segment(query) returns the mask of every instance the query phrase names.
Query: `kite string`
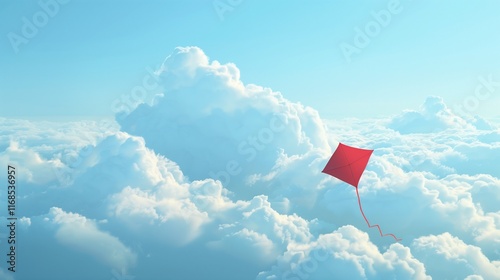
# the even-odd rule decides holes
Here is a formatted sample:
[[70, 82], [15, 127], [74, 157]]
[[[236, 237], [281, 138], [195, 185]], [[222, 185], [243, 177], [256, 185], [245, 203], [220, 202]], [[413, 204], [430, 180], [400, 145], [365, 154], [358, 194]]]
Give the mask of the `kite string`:
[[395, 235], [390, 233], [388, 234], [383, 234], [379, 225], [378, 224], [370, 225], [370, 224], [363, 211], [359, 194], [358, 189], [358, 187], [355, 187], [358, 200], [359, 207], [363, 217], [369, 227], [369, 228], [376, 227], [377, 227], [382, 237], [387, 236], [391, 236], [398, 242], [402, 240], [403, 239], [398, 239]]

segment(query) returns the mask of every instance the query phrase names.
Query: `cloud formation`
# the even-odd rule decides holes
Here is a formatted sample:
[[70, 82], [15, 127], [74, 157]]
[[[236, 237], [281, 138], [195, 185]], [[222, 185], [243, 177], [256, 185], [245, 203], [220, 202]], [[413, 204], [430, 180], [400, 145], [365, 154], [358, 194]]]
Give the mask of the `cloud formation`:
[[431, 279], [426, 273], [425, 266], [411, 255], [410, 249], [398, 243], [390, 246], [384, 253], [380, 252], [376, 245], [371, 242], [367, 234], [352, 226], [344, 226], [331, 233], [319, 236], [317, 240], [308, 244], [293, 244], [278, 260], [278, 265], [273, 267], [271, 271], [260, 273], [257, 279], [326, 279], [334, 276], [341, 279]]
[[179, 47], [166, 59], [161, 68], [160, 78], [165, 94], [153, 105], [143, 104], [126, 116], [121, 115], [118, 119], [123, 131], [143, 137], [149, 147], [179, 164], [185, 175], [194, 181], [209, 177], [220, 180], [229, 188], [239, 188], [238, 194], [246, 193], [245, 186], [249, 176], [265, 173], [272, 168], [281, 153], [291, 156], [305, 154], [314, 149], [330, 151], [325, 128], [316, 110], [287, 100], [278, 92], [256, 85], [245, 85], [240, 79], [240, 72], [233, 63], [222, 64], [217, 61], [211, 61], [198, 47]]
[[[455, 278], [484, 279], [496, 279], [500, 273], [500, 262], [496, 261], [491, 261], [482, 253], [481, 249], [475, 246], [468, 245], [461, 240], [452, 236], [447, 232], [437, 236], [426, 236], [418, 238], [414, 241], [412, 246], [416, 254], [425, 264], [430, 273], [436, 278], [443, 279]], [[440, 265], [444, 263], [448, 264], [446, 266]]]
[[47, 220], [57, 227], [55, 236], [58, 242], [90, 255], [92, 257], [99, 259], [102, 263], [120, 271], [126, 270], [136, 263], [136, 256], [131, 250], [121, 243], [119, 239], [105, 232], [99, 230], [95, 222], [84, 217], [78, 214], [68, 213], [59, 208], [51, 208]]
[[432, 96], [427, 98], [419, 111], [410, 110], [406, 111], [392, 119], [388, 126], [391, 128], [404, 134], [413, 133], [426, 133], [439, 132], [450, 128], [461, 129], [466, 129], [472, 127], [466, 121], [457, 115], [453, 114], [451, 110], [447, 108], [442, 98], [436, 96]]
[[[30, 260], [40, 259], [46, 269], [34, 269], [39, 276], [49, 272], [50, 263], [42, 253], [50, 247], [59, 255], [74, 254], [66, 262], [79, 260], [93, 269], [81, 279], [111, 278], [118, 271], [134, 275], [138, 279], [156, 279], [167, 266], [171, 279], [325, 279], [333, 275], [340, 279], [494, 279], [498, 275], [500, 255], [500, 175], [496, 163], [500, 150], [499, 130], [495, 124], [480, 119], [466, 120], [453, 114], [439, 97], [428, 97], [420, 111], [407, 111], [390, 119], [323, 120], [314, 109], [286, 100], [282, 94], [260, 86], [244, 84], [236, 65], [210, 60], [198, 47], [177, 48], [164, 62], [159, 79], [165, 92], [153, 104], [141, 104], [131, 112], [117, 114], [117, 123], [84, 122], [61, 124], [1, 119], [0, 165], [15, 164], [21, 172], [20, 214], [24, 240], [32, 240], [19, 254]], [[359, 212], [354, 188], [320, 172], [339, 142], [375, 150], [360, 183], [359, 189], [365, 213], [387, 232], [393, 232], [404, 241], [396, 244], [367, 227]], [[74, 278], [73, 272], [61, 270], [55, 279]], [[5, 201], [5, 194], [0, 191], [0, 201]], [[79, 266], [67, 264], [75, 272]], [[34, 242], [42, 237], [47, 243]], [[6, 180], [5, 174], [0, 173], [0, 180]]]

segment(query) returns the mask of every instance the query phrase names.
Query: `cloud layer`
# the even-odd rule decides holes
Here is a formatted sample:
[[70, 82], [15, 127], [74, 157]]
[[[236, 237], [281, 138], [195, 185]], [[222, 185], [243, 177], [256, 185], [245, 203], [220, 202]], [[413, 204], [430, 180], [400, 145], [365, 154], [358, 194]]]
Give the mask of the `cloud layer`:
[[[56, 264], [68, 266], [50, 279], [106, 279], [132, 275], [139, 279], [324, 279], [492, 279], [500, 274], [500, 174], [496, 165], [500, 150], [500, 131], [496, 125], [480, 119], [466, 120], [453, 114], [440, 97], [429, 97], [418, 111], [406, 111], [390, 119], [368, 120], [323, 120], [314, 109], [286, 100], [281, 93], [260, 86], [243, 83], [236, 65], [211, 60], [197, 47], [176, 48], [164, 62], [158, 77], [165, 93], [150, 104], [142, 104], [129, 113], [118, 113], [116, 122], [85, 122], [61, 124], [1, 119], [0, 164], [14, 164], [20, 171], [19, 215], [23, 218], [20, 234], [27, 244], [19, 248], [20, 264], [40, 260], [40, 266], [16, 274], [15, 279], [30, 279], [35, 275], [49, 275]], [[404, 240], [393, 245], [392, 239], [379, 237], [377, 229], [369, 229], [360, 214], [354, 188], [320, 172], [339, 142], [375, 150], [359, 186], [364, 210], [370, 220]], [[55, 252], [52, 258], [43, 258], [49, 247]], [[0, 203], [6, 203], [5, 194], [0, 192]], [[1, 278], [8, 272], [0, 270]]]

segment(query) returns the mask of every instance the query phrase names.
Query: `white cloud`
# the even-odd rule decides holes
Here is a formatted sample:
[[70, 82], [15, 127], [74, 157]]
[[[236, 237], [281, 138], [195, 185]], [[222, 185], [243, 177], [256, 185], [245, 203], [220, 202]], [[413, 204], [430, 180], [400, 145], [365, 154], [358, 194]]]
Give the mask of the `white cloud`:
[[235, 232], [231, 231], [221, 240], [213, 241], [208, 243], [208, 247], [218, 250], [224, 251], [236, 258], [242, 259], [247, 262], [252, 263], [257, 263], [270, 264], [277, 258], [277, 250], [275, 245], [266, 235], [244, 228]]
[[[138, 235], [145, 236], [151, 236], [162, 241], [167, 241], [174, 245], [183, 245], [191, 241], [200, 234], [201, 226], [210, 220], [207, 214], [199, 211], [195, 205], [187, 198], [175, 197], [158, 197], [145, 191], [138, 189], [127, 188], [112, 197], [110, 206], [112, 214], [137, 232]], [[149, 227], [149, 230], [144, 230]]]
[[19, 222], [22, 226], [27, 227], [29, 227], [31, 224], [31, 219], [26, 217], [21, 217], [19, 220]]
[[[164, 61], [161, 78], [165, 93], [154, 105], [140, 105], [128, 115], [120, 114], [118, 120], [124, 132], [106, 124], [88, 122], [61, 124], [6, 120], [0, 123], [1, 130], [9, 132], [1, 135], [0, 163], [14, 162], [22, 172], [23, 193], [18, 199], [25, 232], [33, 237], [55, 233], [40, 226], [38, 217], [48, 212], [58, 241], [118, 270], [133, 267], [134, 262], [168, 264], [171, 272], [206, 264], [212, 271], [192, 271], [195, 278], [243, 275], [229, 268], [242, 266], [247, 270], [244, 278], [254, 278], [260, 270], [259, 279], [324, 279], [333, 275], [342, 279], [425, 279], [429, 276], [440, 279], [447, 272], [440, 268], [455, 267], [457, 277], [472, 279], [490, 279], [498, 269], [500, 254], [500, 174], [496, 162], [500, 153], [500, 135], [493, 124], [480, 119], [464, 120], [454, 115], [438, 96], [427, 99], [422, 110], [404, 113], [390, 120], [347, 120], [323, 121], [315, 110], [287, 100], [280, 93], [259, 86], [243, 84], [236, 65], [210, 60], [198, 47], [178, 48]], [[362, 178], [359, 190], [364, 210], [371, 222], [403, 239], [402, 244], [391, 244], [392, 239], [379, 237], [378, 230], [368, 228], [360, 214], [354, 188], [320, 172], [338, 142], [375, 150]], [[149, 279], [161, 269], [138, 269], [137, 278]], [[97, 247], [96, 243], [111, 250], [101, 254]], [[0, 201], [5, 201], [5, 194], [0, 192]], [[226, 258], [224, 264], [216, 261], [221, 258]], [[0, 173], [0, 180], [5, 180], [5, 174]]]
[[415, 240], [412, 245], [416, 256], [423, 261], [430, 273], [436, 278], [442, 279], [461, 278], [478, 279], [475, 275], [479, 275], [485, 279], [497, 279], [500, 274], [500, 262], [496, 261], [490, 261], [481, 251], [481, 249], [475, 246], [465, 244], [463, 241], [447, 233], [436, 236], [427, 236], [421, 237]]
[[65, 245], [69, 246], [80, 252], [83, 252], [98, 259], [112, 268], [120, 271], [127, 270], [136, 263], [136, 255], [117, 238], [106, 232], [101, 231], [97, 226], [95, 221], [90, 220], [85, 217], [75, 213], [68, 213], [59, 208], [53, 207], [50, 211], [48, 217], [50, 222], [58, 226], [55, 235], [58, 241]]
[[448, 109], [443, 101], [440, 97], [433, 96], [427, 98], [420, 111], [407, 111], [398, 116], [394, 117], [390, 123], [389, 127], [404, 134], [411, 133], [428, 133], [437, 132], [452, 128], [461, 129], [471, 128], [472, 126], [468, 124], [465, 120], [452, 113], [451, 109]]
[[331, 233], [319, 236], [317, 240], [308, 244], [292, 244], [284, 254], [278, 260], [278, 264], [270, 271], [261, 273], [257, 279], [327, 279], [333, 276], [337, 279], [432, 279], [426, 274], [424, 265], [411, 255], [410, 249], [400, 244], [394, 244], [382, 254], [375, 244], [371, 243], [367, 234], [351, 226], [344, 226]]
[[216, 61], [210, 61], [203, 51], [195, 47], [178, 48], [164, 61], [161, 81], [165, 89], [165, 94], [153, 107], [144, 103], [128, 115], [119, 117], [119, 121], [124, 131], [144, 137], [149, 147], [179, 164], [185, 174], [192, 179], [203, 179], [209, 177], [221, 180], [228, 189], [238, 188], [237, 196], [248, 199], [259, 193], [244, 187], [249, 175], [269, 172], [282, 150], [288, 155], [300, 155], [308, 152], [312, 149], [329, 150], [325, 129], [317, 111], [299, 104], [288, 101], [278, 92], [255, 85], [244, 85], [239, 76], [239, 71], [233, 63], [223, 64]]
[[16, 170], [18, 174], [22, 174], [24, 176], [18, 176], [18, 182], [33, 183], [44, 185], [48, 183], [54, 177], [51, 167], [45, 164], [44, 161], [38, 153], [32, 150], [20, 146], [20, 144], [16, 141], [11, 141], [5, 151], [0, 154], [0, 163], [3, 166], [13, 166]]
[[[271, 207], [271, 204], [266, 196], [258, 196], [249, 201], [239, 201], [231, 208], [227, 209], [224, 214], [226, 216], [232, 216], [231, 220], [227, 219], [219, 225], [217, 240], [209, 243], [212, 246], [223, 249], [230, 252], [235, 255], [247, 255], [246, 258], [253, 258], [255, 261], [267, 263], [274, 261], [279, 254], [286, 249], [289, 244], [295, 242], [307, 242], [311, 240], [310, 225], [315, 223], [315, 221], [310, 222], [296, 215], [288, 215], [280, 214]], [[238, 242], [242, 246], [233, 246]], [[255, 251], [255, 248], [260, 248], [260, 251]], [[256, 241], [248, 243], [249, 240]]]

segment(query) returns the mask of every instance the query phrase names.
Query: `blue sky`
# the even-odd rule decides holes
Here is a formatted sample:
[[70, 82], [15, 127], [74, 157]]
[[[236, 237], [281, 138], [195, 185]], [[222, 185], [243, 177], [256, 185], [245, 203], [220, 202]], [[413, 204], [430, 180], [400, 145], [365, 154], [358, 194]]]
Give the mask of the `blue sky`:
[[[20, 35], [24, 17], [31, 19], [40, 8], [36, 1], [0, 2], [0, 34], [5, 34], [0, 41], [0, 95], [9, 97], [2, 100], [1, 115], [33, 118], [48, 117], [80, 117], [111, 116], [110, 103], [119, 96], [130, 92], [146, 73], [145, 67], [156, 67], [176, 46], [199, 46], [210, 56], [224, 63], [233, 62], [241, 69], [243, 81], [268, 87], [285, 93], [289, 99], [314, 107], [325, 117], [359, 117], [392, 115], [406, 108], [415, 108], [429, 95], [441, 95], [448, 105], [459, 104], [474, 91], [479, 76], [493, 75], [500, 79], [498, 73], [500, 38], [496, 35], [500, 29], [496, 11], [500, 8], [498, 1], [462, 2], [458, 5], [453, 1], [400, 1], [401, 12], [393, 14], [389, 24], [381, 30], [361, 52], [353, 55], [350, 64], [345, 58], [339, 46], [342, 42], [353, 44], [356, 27], [363, 29], [373, 18], [370, 12], [387, 9], [388, 1], [244, 1], [222, 14], [224, 19], [219, 18], [212, 1], [84, 1], [74, 0], [60, 6], [60, 11], [25, 44], [20, 45], [16, 54], [7, 35], [12, 32]], [[497, 94], [488, 102], [483, 102], [477, 113], [487, 117], [497, 117], [495, 104], [499, 102]]]
[[[4, 256], [0, 256], [0, 280], [177, 279], [197, 280], [356, 279], [449, 279], [490, 280], [500, 275], [500, 127], [498, 109], [500, 94], [498, 1], [260, 1], [218, 0], [196, 1], [80, 1], [76, 0], [0, 1], [0, 91], [0, 170], [0, 182], [7, 182], [7, 166], [16, 167], [16, 207], [17, 272], [9, 271]], [[355, 147], [374, 150], [357, 188], [368, 220], [401, 239], [399, 243], [369, 227], [361, 215], [354, 187], [321, 172], [340, 142]], [[0, 229], [0, 252], [8, 251], [5, 232]], [[7, 209], [7, 193], [0, 190], [0, 209]], [[8, 218], [0, 210], [0, 227]]]

